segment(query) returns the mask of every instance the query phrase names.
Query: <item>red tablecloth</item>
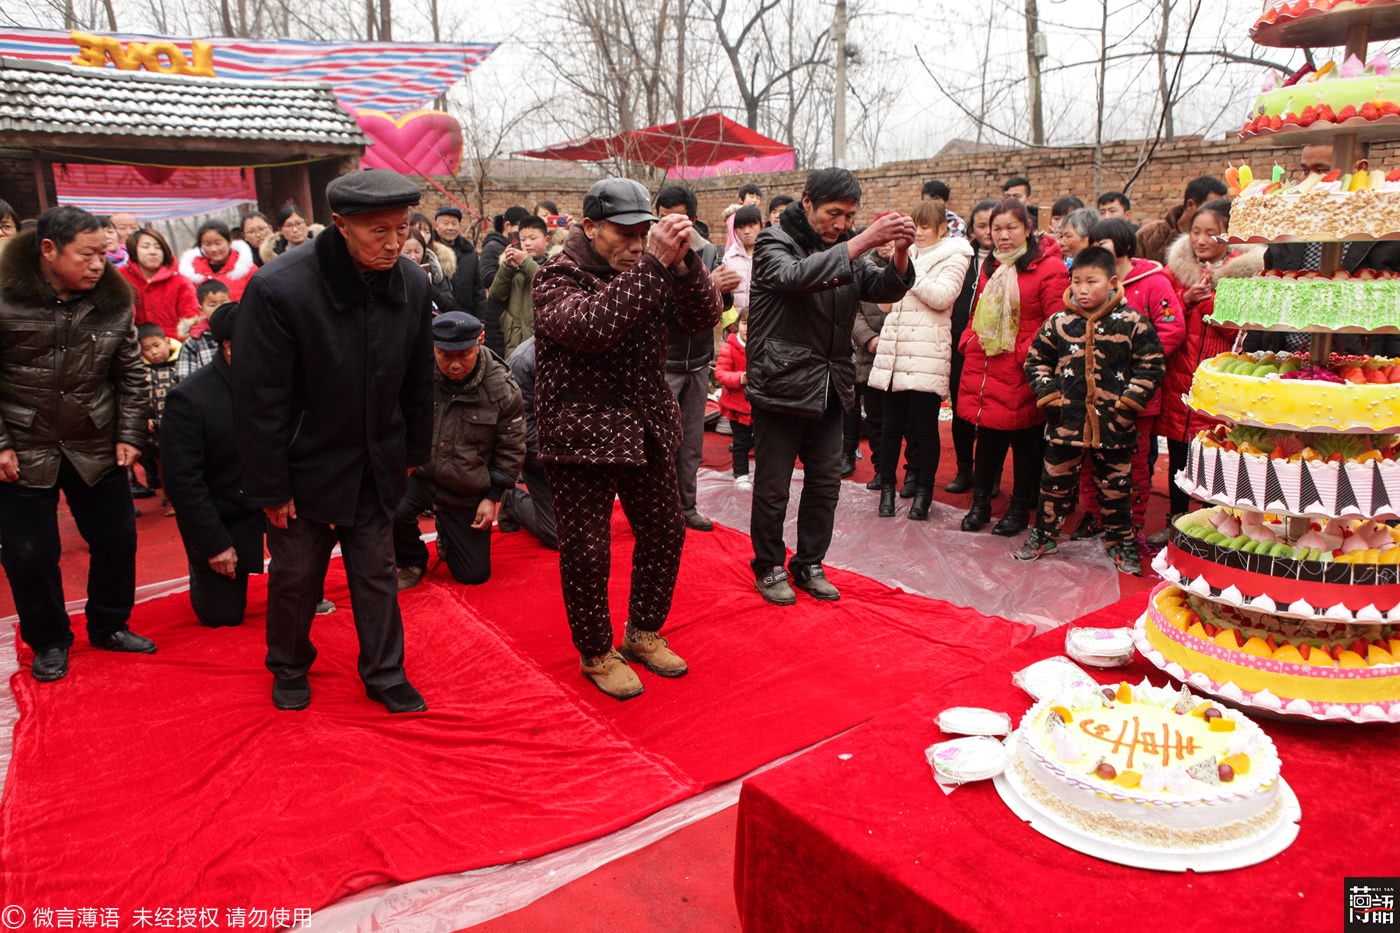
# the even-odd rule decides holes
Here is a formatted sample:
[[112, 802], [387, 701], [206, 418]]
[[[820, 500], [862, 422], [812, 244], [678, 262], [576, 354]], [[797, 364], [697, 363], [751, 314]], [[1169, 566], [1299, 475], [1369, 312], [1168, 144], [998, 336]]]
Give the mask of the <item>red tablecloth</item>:
[[[947, 796], [937, 787], [922, 752], [944, 737], [932, 722], [939, 711], [954, 704], [983, 706], [1008, 712], [1017, 723], [1032, 700], [1010, 682], [1011, 673], [1037, 660], [1063, 653], [1063, 627], [1024, 644], [983, 669], [745, 783], [739, 802], [735, 878], [737, 903], [745, 931], [977, 930], [982, 931], [1178, 931], [1184, 928], [1224, 932], [1341, 930], [1345, 914], [1344, 877], [1400, 875], [1400, 728], [1383, 725], [1360, 726], [1259, 720], [1279, 748], [1283, 775], [1298, 796], [1303, 814], [1299, 836], [1286, 852], [1252, 868], [1205, 874], [1146, 871], [1101, 861], [1051, 842], [1012, 815], [989, 781], [960, 787]], [[1098, 673], [1100, 681], [1165, 682], [1167, 676], [1139, 659], [1130, 668]], [[1092, 624], [1129, 623], [1145, 599], [1138, 597], [1084, 620]]]

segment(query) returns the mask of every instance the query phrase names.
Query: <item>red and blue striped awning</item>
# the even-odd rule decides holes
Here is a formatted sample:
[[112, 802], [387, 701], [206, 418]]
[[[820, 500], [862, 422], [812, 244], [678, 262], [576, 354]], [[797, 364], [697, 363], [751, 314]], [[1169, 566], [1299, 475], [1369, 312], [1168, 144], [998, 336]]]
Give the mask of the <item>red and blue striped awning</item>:
[[[221, 78], [246, 81], [297, 81], [330, 85], [342, 104], [353, 110], [370, 109], [396, 115], [425, 107], [478, 65], [497, 47], [495, 43], [408, 43], [318, 42], [286, 39], [262, 40], [213, 37], [202, 39], [213, 47], [215, 73]], [[14, 28], [0, 31], [0, 56], [69, 64], [78, 50], [70, 32]], [[123, 43], [171, 41], [191, 60], [191, 39], [120, 33], [110, 35]]]
[[[210, 37], [202, 40], [213, 46], [213, 67], [218, 78], [246, 82], [304, 82], [330, 86], [340, 104], [350, 111], [371, 110], [394, 116], [425, 108], [476, 67], [497, 47], [494, 43], [403, 43], [317, 42], [285, 39], [261, 40]], [[199, 214], [256, 201], [251, 170], [181, 168], [152, 180], [130, 166], [78, 165], [54, 166], [57, 199], [99, 213], [131, 212], [143, 221]], [[70, 32], [13, 28], [0, 31], [0, 56], [70, 65], [80, 49]], [[137, 34], [110, 34], [123, 43], [172, 42], [191, 61], [193, 40]]]

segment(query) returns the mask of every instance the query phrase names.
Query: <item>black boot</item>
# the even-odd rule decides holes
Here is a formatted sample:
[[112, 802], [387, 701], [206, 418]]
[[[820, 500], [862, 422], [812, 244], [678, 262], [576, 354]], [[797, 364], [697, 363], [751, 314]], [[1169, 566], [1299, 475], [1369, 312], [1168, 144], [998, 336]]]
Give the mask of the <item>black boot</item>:
[[1029, 504], [1025, 500], [1012, 496], [1008, 503], [1007, 508], [1002, 518], [994, 527], [992, 531], [994, 535], [1009, 537], [1014, 536], [1024, 531], [1029, 527], [1030, 511]]
[[959, 466], [956, 477], [944, 489], [951, 494], [959, 494], [964, 493], [972, 489], [972, 468], [971, 464]]
[[893, 484], [888, 485], [883, 485], [880, 489], [879, 517], [894, 517], [896, 513], [896, 490]]
[[921, 484], [916, 489], [908, 515], [908, 520], [919, 521], [927, 520], [932, 500], [932, 485], [925, 486]]
[[916, 484], [912, 472], [906, 471], [905, 480], [899, 490], [899, 498], [909, 499], [914, 496]]
[[961, 530], [965, 532], [975, 532], [980, 530], [991, 520], [991, 513], [990, 498], [988, 493], [974, 489], [973, 496], [973, 502], [971, 508], [961, 523]]

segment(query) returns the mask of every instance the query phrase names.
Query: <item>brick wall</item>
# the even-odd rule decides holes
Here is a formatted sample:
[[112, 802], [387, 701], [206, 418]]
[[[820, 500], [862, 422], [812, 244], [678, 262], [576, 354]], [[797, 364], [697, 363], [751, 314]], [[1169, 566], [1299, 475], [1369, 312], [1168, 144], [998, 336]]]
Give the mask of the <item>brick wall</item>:
[[[965, 217], [977, 200], [1000, 195], [1003, 180], [1016, 174], [1030, 178], [1034, 188], [1033, 202], [1047, 207], [1041, 214], [1048, 223], [1048, 206], [1058, 197], [1072, 193], [1092, 205], [1096, 197], [1092, 145], [958, 154], [940, 158], [893, 163], [856, 171], [864, 189], [864, 217], [887, 208], [909, 209], [918, 199], [924, 182], [939, 177], [952, 187], [951, 208]], [[1291, 169], [1298, 161], [1299, 146], [1278, 147], [1196, 137], [1182, 137], [1161, 143], [1128, 192], [1133, 202], [1134, 218], [1140, 222], [1160, 217], [1166, 209], [1178, 203], [1188, 180], [1203, 174], [1222, 175], [1231, 164], [1249, 163], [1257, 172], [1269, 170], [1275, 162]], [[485, 197], [488, 217], [515, 202], [529, 207], [542, 197], [556, 200], [565, 212], [577, 213], [590, 182], [584, 178], [509, 180], [488, 184]], [[807, 173], [801, 171], [731, 178], [698, 180], [692, 183], [699, 196], [699, 216], [714, 230], [722, 229], [724, 207], [733, 202], [741, 181], [760, 184], [766, 199], [778, 193], [799, 194]], [[1144, 149], [1144, 141], [1117, 141], [1105, 146], [1102, 190], [1122, 190]], [[1371, 154], [1374, 167], [1400, 168], [1400, 141], [1373, 145]], [[444, 186], [475, 207], [476, 190], [468, 179], [443, 179]], [[434, 209], [447, 199], [426, 185], [424, 204]]]

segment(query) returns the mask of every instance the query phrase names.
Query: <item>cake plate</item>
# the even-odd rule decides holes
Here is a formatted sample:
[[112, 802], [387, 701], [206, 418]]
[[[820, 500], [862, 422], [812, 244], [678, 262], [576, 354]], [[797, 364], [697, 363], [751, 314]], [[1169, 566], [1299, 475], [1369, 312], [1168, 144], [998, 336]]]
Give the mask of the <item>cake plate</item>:
[[[1283, 778], [1279, 778], [1281, 809], [1279, 821], [1263, 833], [1249, 838], [1188, 850], [1150, 849], [1090, 832], [1072, 825], [1039, 805], [1028, 794], [1020, 777], [1013, 766], [993, 779], [997, 792], [1010, 810], [1038, 833], [1066, 847], [1105, 861], [1147, 870], [1181, 872], [1185, 871], [1208, 872], [1232, 870], [1261, 863], [1281, 853], [1291, 845], [1298, 835], [1301, 807], [1295, 794]], [[1019, 729], [1013, 736], [1020, 743]]]

